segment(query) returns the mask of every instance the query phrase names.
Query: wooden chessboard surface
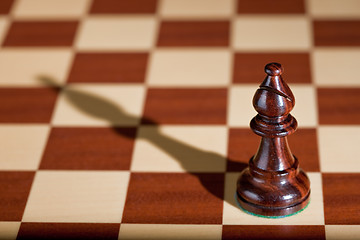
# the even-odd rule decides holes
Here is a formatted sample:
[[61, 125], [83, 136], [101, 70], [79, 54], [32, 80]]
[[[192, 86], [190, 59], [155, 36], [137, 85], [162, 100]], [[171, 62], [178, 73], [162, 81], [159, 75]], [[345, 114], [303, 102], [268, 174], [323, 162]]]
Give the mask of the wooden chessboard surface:
[[[360, 239], [360, 157], [359, 153], [360, 131], [360, 0], [291, 0], [118, 0], [0, 0], [0, 239], [293, 239]], [[263, 68], [267, 62], [282, 62], [285, 71], [283, 76], [294, 92], [296, 104], [293, 114], [299, 122], [299, 130], [289, 137], [290, 147], [311, 179], [311, 202], [303, 212], [291, 217], [279, 219], [265, 219], [246, 214], [237, 207], [234, 198], [236, 179], [256, 150], [260, 139], [249, 129], [249, 122], [255, 113], [250, 100], [265, 76]]]

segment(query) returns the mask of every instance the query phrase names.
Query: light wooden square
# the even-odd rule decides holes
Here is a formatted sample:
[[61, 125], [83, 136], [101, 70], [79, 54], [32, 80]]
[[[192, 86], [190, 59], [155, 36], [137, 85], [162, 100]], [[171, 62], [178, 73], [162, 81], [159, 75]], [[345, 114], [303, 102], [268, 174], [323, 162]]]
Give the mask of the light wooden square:
[[230, 17], [234, 10], [234, 0], [163, 0], [160, 8], [160, 12], [163, 17], [168, 18], [212, 18], [210, 19], [219, 18], [225, 18]]
[[0, 86], [19, 87], [27, 87], [44, 85], [44, 82], [40, 80], [45, 77], [56, 83], [62, 83], [66, 81], [66, 77], [72, 58], [71, 50], [61, 49], [46, 49], [23, 48], [19, 49], [5, 49], [0, 52]]
[[356, 0], [345, 0], [347, 1], [339, 0], [308, 0], [307, 2], [308, 10], [312, 17], [317, 19], [321, 18], [326, 19], [355, 19], [360, 17], [360, 1]]
[[163, 126], [159, 127], [153, 126], [142, 126], [139, 130], [135, 146], [131, 170], [141, 172], [224, 172], [226, 164], [227, 131], [226, 127], [222, 126]]
[[0, 170], [35, 170], [37, 169], [41, 159], [43, 151], [45, 147], [49, 132], [49, 125], [29, 125], [16, 125], [2, 124], [0, 127], [0, 144], [2, 147], [3, 151], [0, 151]]
[[126, 196], [129, 177], [129, 173], [120, 171], [95, 171], [91, 172], [77, 171], [38, 171], [35, 177], [23, 217], [23, 222], [83, 222], [106, 223], [121, 223], [123, 208]]
[[79, 29], [79, 35], [76, 45], [78, 49], [83, 50], [110, 50], [108, 51], [119, 50], [129, 51], [132, 50], [148, 50], [154, 46], [155, 38], [156, 21], [154, 17], [147, 16], [137, 17], [120, 17], [115, 16], [111, 17], [89, 17], [84, 21], [81, 29]]
[[19, 0], [15, 6], [13, 13], [16, 18], [27, 19], [50, 19], [75, 18], [79, 17], [86, 12], [89, 4], [89, 0]]
[[359, 160], [360, 156], [358, 150], [360, 139], [360, 126], [320, 126], [318, 130], [320, 160], [321, 172], [353, 172], [360, 173], [360, 164]]
[[360, 225], [326, 225], [325, 227], [326, 239], [329, 240], [358, 240], [360, 235]]
[[336, 86], [340, 87], [355, 86], [360, 87], [360, 81], [358, 75], [359, 64], [360, 54], [360, 49], [330, 48], [321, 48], [314, 51], [312, 56], [314, 79], [315, 83], [319, 86]]
[[0, 222], [0, 227], [1, 239], [11, 240], [15, 240], [17, 237], [18, 232], [20, 227], [21, 222]]
[[145, 90], [144, 86], [139, 85], [113, 84], [69, 84], [62, 92], [57, 102], [57, 105], [53, 116], [52, 123], [57, 126], [107, 126], [111, 125], [122, 126], [133, 126], [139, 123], [143, 109]]
[[255, 16], [246, 16], [238, 17], [234, 22], [233, 45], [237, 50], [252, 51], [291, 51], [308, 50], [311, 45], [310, 26], [310, 22], [306, 17], [300, 16], [277, 16], [257, 15]]
[[159, 50], [154, 53], [150, 62], [150, 66], [147, 82], [152, 86], [189, 86], [193, 87], [204, 86], [225, 86], [230, 82], [231, 76], [231, 53], [226, 50], [198, 50], [181, 49], [177, 50]]

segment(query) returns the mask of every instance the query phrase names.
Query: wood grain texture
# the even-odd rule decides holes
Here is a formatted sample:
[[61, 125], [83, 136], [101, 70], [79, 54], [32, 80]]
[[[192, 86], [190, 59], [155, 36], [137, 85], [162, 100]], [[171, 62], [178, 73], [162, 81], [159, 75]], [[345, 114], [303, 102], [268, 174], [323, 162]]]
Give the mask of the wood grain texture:
[[[222, 224], [222, 219], [223, 198], [224, 190], [224, 174], [213, 174], [201, 173], [197, 174], [183, 173], [132, 173], [130, 179], [129, 187], [123, 215], [122, 223], [140, 223], [163, 224]], [[206, 189], [201, 185], [206, 183]], [[212, 193], [208, 192], [210, 188]]]
[[154, 124], [146, 119], [151, 119], [157, 123], [170, 124], [226, 124], [227, 98], [227, 90], [222, 88], [203, 89], [169, 88], [150, 88], [148, 91], [145, 104], [144, 116], [143, 123], [147, 123]]
[[160, 31], [158, 41], [158, 46], [199, 46], [203, 47], [210, 46], [229, 46], [229, 39], [230, 21], [163, 21], [160, 26]]
[[316, 20], [313, 22], [314, 36], [314, 40], [315, 46], [360, 46], [360, 20]]
[[52, 89], [44, 88], [0, 88], [0, 123], [48, 123], [50, 122], [55, 103], [58, 93]]
[[21, 240], [34, 239], [42, 240], [43, 239], [68, 239], [72, 240], [79, 239], [96, 240], [94, 239], [114, 240], [118, 239], [118, 235], [120, 224], [112, 223], [41, 223], [23, 222], [20, 227], [17, 239]]
[[1, 194], [0, 203], [0, 221], [21, 221], [30, 190], [33, 180], [35, 172], [21, 171], [23, 172], [13, 171], [0, 171], [0, 190]]
[[77, 31], [78, 22], [76, 21], [14, 21], [11, 25], [7, 35], [4, 42], [4, 46], [72, 46], [76, 31]]
[[235, 240], [239, 239], [248, 240], [286, 240], [290, 239], [295, 240], [325, 240], [325, 226], [310, 226], [278, 225], [260, 226], [262, 225], [250, 225], [246, 226], [236, 225], [223, 225], [223, 240]]
[[360, 88], [353, 87], [355, 88], [317, 88], [319, 116], [319, 120], [320, 124], [360, 124]]
[[237, 13], [248, 14], [290, 14], [299, 13], [297, 14], [305, 13], [305, 5], [304, 0], [294, 0], [290, 1], [284, 0], [274, 0], [270, 1], [264, 0], [238, 0], [237, 9]]
[[100, 83], [111, 82], [134, 83], [143, 83], [145, 80], [145, 72], [147, 68], [148, 57], [148, 53], [78, 53], [75, 57], [69, 77], [67, 82], [77, 82]]
[[258, 84], [259, 80], [264, 79], [265, 75], [263, 71], [259, 66], [262, 66], [269, 62], [280, 62], [286, 66], [286, 70], [282, 76], [287, 80], [288, 83], [310, 83], [312, 82], [310, 66], [310, 58], [309, 53], [287, 53], [273, 52], [271, 53], [235, 53], [234, 57], [233, 78], [233, 83], [254, 83]]
[[94, 0], [92, 4], [90, 12], [94, 14], [108, 14], [123, 13], [131, 14], [138, 13], [136, 14], [145, 13], [155, 13], [157, 5], [157, 0], [120, 0], [122, 1], [116, 0]]
[[323, 173], [322, 176], [323, 186], [324, 204], [325, 224], [342, 225], [360, 225], [360, 191], [358, 185], [360, 181], [360, 173], [349, 173], [345, 174], [339, 173]]
[[110, 128], [73, 128], [52, 128], [46, 148], [44, 152], [40, 167], [40, 169], [65, 170], [129, 170], [134, 144], [136, 129], [132, 128], [118, 128], [114, 129]]

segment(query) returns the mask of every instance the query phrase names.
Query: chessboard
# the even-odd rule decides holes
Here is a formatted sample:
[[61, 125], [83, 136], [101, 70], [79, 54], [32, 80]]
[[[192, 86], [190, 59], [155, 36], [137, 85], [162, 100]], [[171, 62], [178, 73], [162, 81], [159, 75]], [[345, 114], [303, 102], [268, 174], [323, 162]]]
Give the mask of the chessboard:
[[[0, 239], [360, 239], [360, 79], [360, 1], [356, 0], [271, 0], [16, 0], [0, 0]], [[270, 62], [280, 62], [284, 68], [283, 77], [295, 94], [296, 104], [292, 113], [300, 124], [298, 130], [288, 138], [291, 150], [311, 179], [311, 201], [305, 210], [291, 217], [270, 219], [253, 216], [240, 210], [235, 201], [236, 179], [256, 152], [260, 138], [249, 129], [249, 121], [256, 115], [251, 98], [265, 77], [264, 66]]]

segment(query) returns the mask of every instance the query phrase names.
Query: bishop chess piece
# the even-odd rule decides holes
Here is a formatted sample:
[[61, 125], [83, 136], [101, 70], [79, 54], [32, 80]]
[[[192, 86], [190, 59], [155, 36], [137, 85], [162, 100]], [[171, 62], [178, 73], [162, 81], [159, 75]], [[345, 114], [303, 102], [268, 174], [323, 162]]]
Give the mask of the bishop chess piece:
[[310, 182], [304, 171], [300, 169], [298, 159], [291, 153], [286, 136], [293, 133], [297, 127], [297, 120], [289, 113], [293, 108], [295, 103], [295, 99], [289, 87], [283, 80], [281, 76], [283, 70], [280, 64], [276, 63], [271, 63], [266, 65], [265, 70], [267, 76], [256, 92], [253, 99], [253, 105], [258, 114], [251, 120], [250, 127], [256, 134], [262, 137], [257, 153], [250, 159], [249, 165], [241, 174], [238, 179], [237, 186], [237, 199], [240, 206], [245, 210], [253, 214], [268, 217], [281, 217], [294, 214], [306, 207], [309, 201], [310, 189]]

